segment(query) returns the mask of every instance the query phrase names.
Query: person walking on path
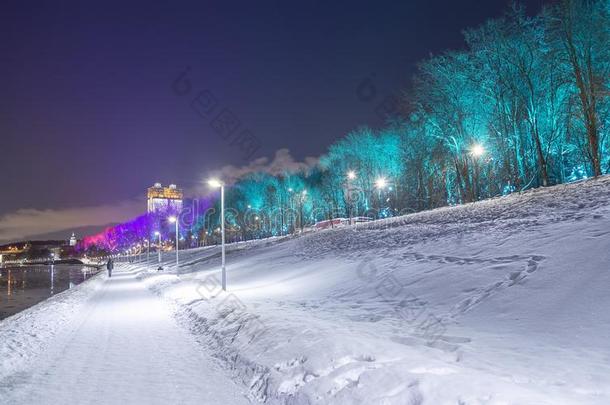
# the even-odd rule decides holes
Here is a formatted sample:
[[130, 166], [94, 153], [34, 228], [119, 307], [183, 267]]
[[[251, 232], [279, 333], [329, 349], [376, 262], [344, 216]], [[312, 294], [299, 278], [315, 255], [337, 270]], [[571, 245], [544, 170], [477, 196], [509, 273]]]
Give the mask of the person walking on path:
[[112, 274], [112, 272], [114, 265], [113, 260], [114, 259], [110, 258], [107, 263], [106, 265], [108, 273], [108, 277], [110, 278]]

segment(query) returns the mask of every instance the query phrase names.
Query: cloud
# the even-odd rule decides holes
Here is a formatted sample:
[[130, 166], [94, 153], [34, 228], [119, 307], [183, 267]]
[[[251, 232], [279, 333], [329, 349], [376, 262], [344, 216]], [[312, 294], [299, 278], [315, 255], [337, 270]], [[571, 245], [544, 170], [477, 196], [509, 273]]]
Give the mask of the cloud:
[[100, 226], [129, 220], [145, 211], [145, 202], [133, 199], [121, 202], [116, 204], [62, 209], [47, 209], [43, 210], [33, 209], [21, 209], [0, 217], [0, 243], [27, 239], [38, 235], [49, 234], [60, 230], [81, 228], [87, 226]]
[[276, 151], [272, 160], [266, 157], [262, 157], [255, 160], [244, 166], [238, 167], [230, 165], [225, 166], [217, 171], [213, 171], [210, 175], [220, 177], [227, 183], [232, 183], [244, 176], [251, 173], [267, 173], [273, 175], [279, 175], [288, 172], [297, 172], [306, 171], [317, 165], [319, 158], [311, 157], [307, 157], [304, 162], [297, 162], [292, 156], [288, 149], [283, 148]]
[[[227, 184], [232, 184], [247, 175], [253, 173], [267, 173], [273, 175], [279, 175], [290, 172], [298, 172], [307, 171], [318, 164], [320, 158], [314, 157], [306, 157], [303, 162], [296, 161], [287, 148], [277, 149], [272, 160], [267, 157], [260, 157], [243, 166], [226, 165], [220, 169], [210, 171], [203, 179], [214, 178], [222, 179]], [[186, 194], [193, 196], [206, 196], [213, 192], [204, 180], [201, 183], [192, 188], [185, 190]]]

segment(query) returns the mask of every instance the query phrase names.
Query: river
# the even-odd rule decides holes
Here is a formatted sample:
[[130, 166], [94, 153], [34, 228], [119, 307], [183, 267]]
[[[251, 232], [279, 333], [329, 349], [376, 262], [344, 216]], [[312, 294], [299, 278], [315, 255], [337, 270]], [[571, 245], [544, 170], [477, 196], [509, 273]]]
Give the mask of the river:
[[56, 294], [71, 288], [98, 273], [99, 269], [80, 265], [37, 265], [35, 266], [28, 266], [0, 268], [0, 320], [17, 313], [38, 303]]

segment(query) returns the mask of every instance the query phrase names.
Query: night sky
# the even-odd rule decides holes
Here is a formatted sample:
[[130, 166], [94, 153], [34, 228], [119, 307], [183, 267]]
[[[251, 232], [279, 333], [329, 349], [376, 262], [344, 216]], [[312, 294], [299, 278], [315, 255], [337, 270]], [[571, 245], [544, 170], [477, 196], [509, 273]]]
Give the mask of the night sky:
[[[200, 183], [207, 173], [228, 164], [241, 166], [256, 158], [273, 156], [277, 149], [287, 148], [297, 161], [322, 154], [333, 141], [360, 125], [381, 126], [384, 122], [375, 111], [376, 102], [405, 90], [418, 61], [432, 53], [463, 47], [461, 30], [503, 13], [507, 6], [506, 0], [325, 2], [151, 2], [3, 2], [0, 11], [1, 43], [0, 82], [3, 96], [0, 100], [1, 157], [0, 240], [125, 219], [144, 205], [134, 201], [155, 181], [174, 182], [188, 189]], [[198, 91], [207, 89], [221, 109], [227, 109], [240, 121], [240, 130], [249, 130], [260, 142], [260, 148], [249, 160], [238, 146], [221, 137], [210, 125], [211, 119], [199, 115], [188, 105]], [[371, 76], [378, 91], [376, 99], [368, 103], [358, 99], [356, 90], [364, 78]], [[172, 81], [188, 67], [192, 94], [180, 97], [172, 89]], [[538, 11], [541, 0], [525, 2], [530, 12]]]

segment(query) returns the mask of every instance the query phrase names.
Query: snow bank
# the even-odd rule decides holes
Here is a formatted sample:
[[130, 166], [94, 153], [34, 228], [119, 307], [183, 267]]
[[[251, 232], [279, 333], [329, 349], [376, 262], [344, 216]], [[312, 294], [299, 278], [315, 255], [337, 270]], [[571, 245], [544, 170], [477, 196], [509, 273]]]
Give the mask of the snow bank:
[[0, 321], [0, 385], [10, 386], [13, 379], [19, 379], [21, 371], [26, 369], [59, 333], [64, 333], [63, 328], [73, 320], [82, 304], [86, 301], [93, 291], [99, 288], [104, 276], [103, 272], [70, 289], [66, 290], [19, 313]]
[[142, 272], [141, 279], [175, 306], [177, 318], [248, 388], [253, 401], [282, 404], [610, 404], [610, 293], [610, 177], [528, 192], [457, 207], [451, 207], [345, 228], [325, 230], [297, 238], [286, 237], [231, 246], [227, 255], [229, 293], [220, 291], [218, 247], [183, 252], [178, 276], [168, 256], [169, 274]]

